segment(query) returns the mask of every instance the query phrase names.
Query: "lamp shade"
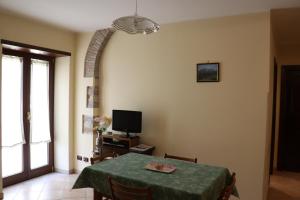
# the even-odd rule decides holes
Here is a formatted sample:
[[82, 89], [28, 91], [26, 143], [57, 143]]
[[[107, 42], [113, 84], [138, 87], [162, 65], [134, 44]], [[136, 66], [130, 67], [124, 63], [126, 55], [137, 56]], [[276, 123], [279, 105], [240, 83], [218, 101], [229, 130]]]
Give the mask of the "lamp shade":
[[115, 20], [114, 20], [112, 25], [115, 29], [123, 31], [130, 34], [148, 34], [159, 31], [160, 25], [151, 20], [145, 17], [143, 17], [136, 15], [132, 15], [134, 16], [127, 16], [119, 18]]

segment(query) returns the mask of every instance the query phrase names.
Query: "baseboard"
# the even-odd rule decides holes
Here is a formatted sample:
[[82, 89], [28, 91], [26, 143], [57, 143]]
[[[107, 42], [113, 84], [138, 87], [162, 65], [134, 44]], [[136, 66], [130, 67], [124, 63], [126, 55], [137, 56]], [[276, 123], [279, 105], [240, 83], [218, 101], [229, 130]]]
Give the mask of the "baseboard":
[[76, 169], [75, 168], [74, 173], [79, 174], [83, 171], [82, 170], [78, 170]]
[[2, 191], [0, 194], [0, 200], [4, 199], [4, 196]]
[[72, 174], [76, 171], [74, 169], [68, 170], [66, 170], [55, 168], [55, 172], [56, 172], [64, 174]]

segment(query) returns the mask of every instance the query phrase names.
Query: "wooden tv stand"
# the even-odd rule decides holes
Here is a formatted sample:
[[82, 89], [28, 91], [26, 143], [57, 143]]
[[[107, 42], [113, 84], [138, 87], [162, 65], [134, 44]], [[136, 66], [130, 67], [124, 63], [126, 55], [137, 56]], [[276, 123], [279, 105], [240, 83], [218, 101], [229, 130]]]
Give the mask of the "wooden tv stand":
[[139, 144], [139, 138], [138, 136], [132, 137], [123, 137], [119, 135], [102, 135], [102, 139], [103, 143], [102, 148], [102, 155], [105, 156], [105, 154], [109, 154], [114, 153], [118, 155], [122, 155], [128, 153], [130, 148]]

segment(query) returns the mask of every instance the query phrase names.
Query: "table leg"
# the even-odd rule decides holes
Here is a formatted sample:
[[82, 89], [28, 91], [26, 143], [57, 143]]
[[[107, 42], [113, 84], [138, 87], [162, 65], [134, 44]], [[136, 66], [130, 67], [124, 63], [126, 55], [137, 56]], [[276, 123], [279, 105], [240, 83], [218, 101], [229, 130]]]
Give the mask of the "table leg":
[[102, 197], [101, 193], [97, 192], [94, 188], [94, 200], [102, 200], [102, 199], [103, 195]]

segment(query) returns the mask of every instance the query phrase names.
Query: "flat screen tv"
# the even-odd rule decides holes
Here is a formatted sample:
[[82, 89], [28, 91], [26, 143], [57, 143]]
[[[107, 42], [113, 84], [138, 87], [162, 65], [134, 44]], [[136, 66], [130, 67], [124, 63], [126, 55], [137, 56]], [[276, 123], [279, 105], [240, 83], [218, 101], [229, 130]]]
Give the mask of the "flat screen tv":
[[112, 130], [124, 132], [128, 135], [126, 136], [129, 137], [129, 133], [141, 133], [142, 127], [142, 112], [138, 111], [120, 110], [113, 110], [112, 113]]

